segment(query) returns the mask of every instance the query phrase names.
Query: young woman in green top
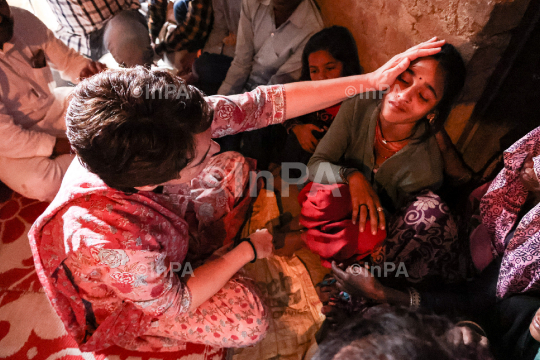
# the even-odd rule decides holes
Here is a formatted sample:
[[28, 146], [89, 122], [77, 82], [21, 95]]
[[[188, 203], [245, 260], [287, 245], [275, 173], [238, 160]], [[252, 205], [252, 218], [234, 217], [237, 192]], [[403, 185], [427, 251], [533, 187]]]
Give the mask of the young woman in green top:
[[[446, 169], [455, 170], [449, 165], [458, 164], [457, 174], [461, 169], [455, 151], [442, 151], [445, 135], [439, 134], [457, 96], [463, 87], [466, 73], [464, 63], [458, 51], [451, 44], [445, 44], [440, 52], [432, 56], [417, 59], [391, 84], [385, 93], [363, 93], [343, 102], [339, 112], [324, 138], [320, 142], [308, 165], [310, 179], [314, 183], [305, 187], [300, 196], [302, 208], [301, 224], [308, 228], [304, 238], [308, 247], [320, 255], [327, 266], [332, 261], [350, 263], [360, 260], [381, 268], [386, 281], [394, 282], [405, 276], [409, 282], [452, 281], [465, 277], [467, 267], [461, 251], [462, 244], [457, 241], [457, 228], [448, 208], [434, 192], [440, 187]], [[335, 210], [325, 213], [323, 207], [329, 202], [339, 202], [341, 211], [338, 216]], [[370, 257], [366, 257], [365, 243], [373, 244]], [[340, 190], [340, 197], [334, 196], [330, 190]], [[362, 250], [353, 255], [354, 249]], [[338, 238], [342, 232], [345, 239]], [[344, 246], [335, 246], [338, 241]]]

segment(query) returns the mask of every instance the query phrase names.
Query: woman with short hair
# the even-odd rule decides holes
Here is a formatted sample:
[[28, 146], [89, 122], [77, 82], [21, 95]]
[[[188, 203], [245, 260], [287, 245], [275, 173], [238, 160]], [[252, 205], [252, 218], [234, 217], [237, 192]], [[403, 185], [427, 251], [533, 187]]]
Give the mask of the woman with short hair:
[[175, 351], [186, 342], [200, 343], [223, 347], [251, 346], [263, 337], [268, 326], [267, 311], [253, 284], [238, 271], [247, 263], [270, 256], [273, 250], [272, 239], [267, 230], [256, 232], [233, 247], [211, 254], [219, 247], [231, 245], [246, 216], [250, 201], [249, 174], [255, 168], [251, 162], [234, 152], [214, 156], [220, 149], [212, 138], [263, 127], [327, 107], [345, 99], [348, 86], [376, 88], [381, 84], [391, 83], [415, 58], [437, 53], [443, 44], [435, 38], [394, 57], [376, 72], [349, 78], [260, 87], [244, 95], [204, 97], [196, 88], [187, 86], [178, 78], [161, 71], [151, 71], [141, 67], [105, 72], [84, 81], [74, 89], [66, 118], [69, 140], [77, 156], [69, 168], [56, 198], [34, 224], [29, 234], [37, 272], [47, 295], [68, 330], [83, 351], [96, 351], [115, 345], [138, 351]]

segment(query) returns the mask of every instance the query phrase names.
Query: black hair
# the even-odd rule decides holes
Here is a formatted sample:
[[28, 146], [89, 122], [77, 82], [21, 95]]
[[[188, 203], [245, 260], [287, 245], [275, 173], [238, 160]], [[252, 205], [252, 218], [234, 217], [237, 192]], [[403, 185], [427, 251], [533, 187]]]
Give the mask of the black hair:
[[[432, 135], [439, 131], [444, 125], [452, 109], [453, 105], [464, 85], [466, 77], [466, 68], [462, 56], [452, 44], [446, 43], [441, 47], [441, 52], [428, 57], [436, 60], [443, 71], [444, 83], [443, 95], [441, 99], [434, 109], [436, 115], [432, 123], [425, 117], [417, 122], [413, 131], [415, 131], [420, 126], [424, 126], [427, 130], [417, 141], [423, 141], [428, 139]], [[421, 60], [421, 57], [415, 61]]]
[[431, 57], [438, 61], [440, 66], [444, 72], [445, 83], [444, 84], [444, 92], [442, 98], [436, 107], [437, 113], [437, 117], [433, 126], [435, 131], [441, 128], [448, 117], [452, 108], [454, 101], [456, 100], [464, 85], [466, 76], [466, 68], [462, 56], [453, 45], [446, 43], [442, 47], [440, 52], [432, 56]]
[[73, 91], [66, 115], [67, 135], [72, 147], [83, 165], [90, 171], [98, 175], [108, 186], [127, 192], [133, 192], [135, 187], [160, 184], [179, 177], [179, 172], [191, 162], [195, 155], [194, 135], [203, 132], [209, 128], [213, 117], [213, 112], [200, 91], [194, 87], [188, 86], [178, 77], [173, 76], [165, 71], [153, 71], [140, 66], [134, 68], [105, 71], [81, 82]]
[[351, 320], [332, 334], [319, 345], [319, 351], [313, 360], [377, 360], [381, 359], [390, 360], [422, 360], [426, 359], [449, 360], [491, 360], [492, 356], [486, 348], [478, 342], [464, 343], [462, 337], [460, 329], [444, 317], [416, 312], [405, 308], [395, 308], [387, 306], [377, 306], [369, 310], [359, 318]]
[[341, 26], [333, 26], [324, 29], [315, 34], [309, 39], [304, 48], [302, 56], [302, 71], [300, 80], [306, 81], [310, 80], [309, 61], [308, 62], [309, 55], [320, 50], [324, 50], [331, 54], [337, 60], [343, 64], [342, 76], [358, 75], [362, 73], [362, 68], [360, 64], [356, 42], [348, 29]]

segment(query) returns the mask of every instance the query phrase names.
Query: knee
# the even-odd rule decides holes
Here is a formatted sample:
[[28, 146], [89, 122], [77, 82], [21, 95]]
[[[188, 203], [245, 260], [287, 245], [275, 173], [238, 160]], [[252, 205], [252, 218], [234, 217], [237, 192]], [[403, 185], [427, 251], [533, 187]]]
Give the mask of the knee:
[[242, 347], [254, 345], [264, 338], [269, 325], [268, 311], [256, 289], [254, 284], [248, 283], [243, 280], [238, 279], [230, 281], [223, 290], [228, 294], [228, 299], [224, 301], [229, 309], [226, 315], [226, 323], [229, 331], [227, 333], [223, 342], [225, 347]]
[[447, 218], [451, 217], [450, 211], [446, 203], [436, 194], [429, 190], [425, 190], [420, 193], [401, 210], [402, 214], [406, 216], [409, 213], [413, 212], [426, 215], [429, 215], [430, 218]]
[[392, 216], [388, 223], [388, 237], [392, 238], [405, 236], [407, 238], [411, 236], [428, 241], [435, 239], [457, 239], [457, 224], [446, 203], [436, 194], [431, 191], [426, 190], [416, 195], [411, 201]]
[[251, 346], [262, 340], [265, 336], [269, 326], [268, 312], [262, 304], [262, 300], [255, 295], [255, 299], [251, 299], [250, 303], [242, 303], [246, 306], [235, 314], [235, 322], [234, 329], [229, 336], [230, 340], [234, 347], [238, 346], [243, 347]]
[[62, 155], [54, 159], [44, 158], [36, 164], [36, 166], [33, 172], [29, 172], [25, 178], [20, 178], [21, 182], [15, 185], [14, 189], [22, 195], [28, 198], [49, 202], [53, 200], [60, 188], [64, 174], [72, 160], [74, 156], [72, 155]]
[[51, 179], [51, 181], [42, 181], [42, 179], [34, 178], [30, 178], [18, 185], [19, 186], [12, 189], [18, 192], [25, 197], [30, 199], [34, 199], [45, 202], [50, 202], [54, 199], [60, 187], [61, 183], [61, 179]]

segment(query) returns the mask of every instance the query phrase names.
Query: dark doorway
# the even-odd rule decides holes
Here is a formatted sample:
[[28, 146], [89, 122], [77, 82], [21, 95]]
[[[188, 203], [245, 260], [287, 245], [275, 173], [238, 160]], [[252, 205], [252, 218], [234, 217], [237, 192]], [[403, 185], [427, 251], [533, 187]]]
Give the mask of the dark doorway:
[[[481, 162], [481, 164], [470, 164], [476, 169], [481, 168], [485, 170], [499, 160], [502, 152], [520, 138], [533, 129], [540, 126], [540, 0], [532, 0], [520, 24], [513, 32], [510, 43], [489, 81], [485, 91], [477, 105], [469, 123], [457, 145], [461, 148], [465, 147], [466, 157]], [[468, 135], [475, 128], [477, 128], [469, 144], [464, 144]], [[485, 146], [490, 144], [495, 146]]]

